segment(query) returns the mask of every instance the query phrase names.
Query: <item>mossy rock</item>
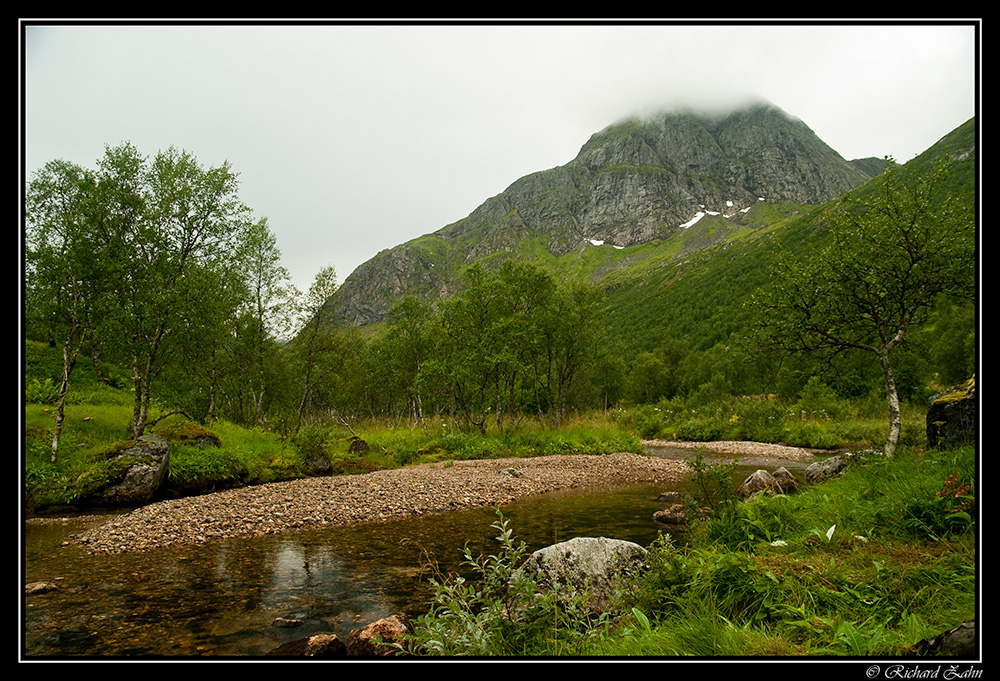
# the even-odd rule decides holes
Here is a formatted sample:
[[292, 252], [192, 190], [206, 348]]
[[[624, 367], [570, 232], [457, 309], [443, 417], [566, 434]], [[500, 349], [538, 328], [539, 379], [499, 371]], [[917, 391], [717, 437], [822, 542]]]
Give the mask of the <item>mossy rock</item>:
[[193, 421], [171, 421], [159, 424], [152, 429], [154, 433], [171, 442], [183, 445], [192, 445], [203, 449], [208, 446], [222, 447], [222, 443], [219, 436], [204, 426]]
[[144, 435], [137, 439], [118, 442], [103, 449], [96, 456], [97, 461], [78, 477], [75, 483], [81, 505], [91, 507], [125, 507], [142, 505], [150, 501], [166, 479], [169, 471], [170, 445], [166, 439], [156, 435]]
[[967, 382], [938, 394], [931, 398], [926, 419], [926, 428], [928, 447], [946, 449], [975, 441], [977, 404], [976, 397], [975, 376]]

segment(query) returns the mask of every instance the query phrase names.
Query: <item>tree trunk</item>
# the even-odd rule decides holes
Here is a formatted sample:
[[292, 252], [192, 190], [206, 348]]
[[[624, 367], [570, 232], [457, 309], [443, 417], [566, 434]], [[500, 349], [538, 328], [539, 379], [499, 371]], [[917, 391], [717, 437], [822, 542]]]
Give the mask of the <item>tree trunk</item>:
[[151, 345], [146, 358], [144, 368], [140, 370], [140, 358], [133, 352], [132, 363], [135, 397], [132, 426], [133, 438], [137, 439], [144, 434], [147, 423], [151, 397], [150, 393], [153, 374], [153, 368], [157, 358], [159, 346], [164, 334], [164, 326], [159, 326], [154, 333]]
[[51, 445], [50, 460], [55, 465], [57, 458], [57, 454], [65, 417], [65, 401], [69, 386], [69, 379], [74, 367], [86, 333], [86, 329], [81, 329], [79, 337], [74, 348], [70, 348], [75, 331], [78, 327], [74, 325], [74, 329], [63, 344], [63, 356], [64, 364], [55, 417], [55, 428]]
[[898, 446], [901, 430], [901, 419], [900, 406], [897, 387], [893, 371], [890, 363], [888, 350], [884, 350], [878, 353], [880, 362], [884, 373], [886, 390], [886, 397], [889, 408], [890, 421], [888, 438], [885, 447], [885, 456], [893, 457]]

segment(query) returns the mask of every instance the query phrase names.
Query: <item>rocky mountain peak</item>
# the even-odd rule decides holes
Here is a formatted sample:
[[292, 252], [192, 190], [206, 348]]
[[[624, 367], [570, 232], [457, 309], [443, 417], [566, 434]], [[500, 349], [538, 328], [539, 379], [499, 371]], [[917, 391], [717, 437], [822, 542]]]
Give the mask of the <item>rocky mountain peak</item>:
[[592, 135], [569, 164], [521, 177], [500, 194], [489, 199], [465, 218], [426, 236], [381, 253], [357, 269], [343, 284], [336, 303], [343, 322], [364, 325], [384, 319], [392, 303], [405, 294], [438, 295], [454, 289], [458, 266], [498, 252], [514, 250], [519, 243], [532, 239], [557, 257], [591, 242], [625, 247], [673, 237], [706, 212], [735, 213], [747, 210], [759, 201], [821, 204], [869, 180], [874, 166], [848, 162], [816, 136], [804, 123], [765, 101], [726, 111], [669, 110], [646, 116], [623, 119]]

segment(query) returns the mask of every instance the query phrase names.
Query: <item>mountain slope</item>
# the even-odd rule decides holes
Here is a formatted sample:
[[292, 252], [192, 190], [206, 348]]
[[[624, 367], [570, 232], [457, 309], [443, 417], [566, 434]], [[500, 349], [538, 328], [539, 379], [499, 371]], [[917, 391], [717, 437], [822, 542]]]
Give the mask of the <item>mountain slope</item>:
[[343, 284], [334, 303], [341, 323], [362, 326], [384, 320], [392, 304], [404, 295], [447, 296], [454, 292], [461, 267], [486, 257], [509, 253], [534, 259], [558, 258], [600, 244], [622, 248], [650, 243], [669, 244], [675, 254], [688, 253], [734, 237], [734, 227], [714, 215], [739, 218], [759, 204], [792, 203], [807, 205], [821, 204], [865, 182], [880, 166], [878, 161], [848, 162], [817, 137], [805, 124], [766, 102], [724, 113], [675, 110], [644, 119], [633, 118], [614, 124], [592, 136], [569, 164], [521, 177], [502, 193], [487, 200], [466, 218], [379, 254], [356, 269]]
[[[621, 338], [625, 351], [631, 353], [653, 349], [668, 339], [684, 339], [691, 350], [706, 350], [746, 326], [748, 317], [743, 303], [755, 290], [766, 282], [775, 253], [779, 247], [793, 254], [805, 255], [822, 246], [827, 233], [821, 221], [828, 205], [789, 205], [758, 205], [741, 220], [750, 227], [744, 238], [733, 239], [679, 257], [653, 249], [639, 265], [635, 255], [629, 266], [620, 268], [601, 280], [606, 293], [607, 323]], [[900, 169], [904, 176], [930, 173], [936, 164], [944, 159], [951, 162], [946, 191], [975, 202], [976, 139], [974, 118], [943, 137]], [[872, 190], [866, 183], [853, 190], [859, 195]]]

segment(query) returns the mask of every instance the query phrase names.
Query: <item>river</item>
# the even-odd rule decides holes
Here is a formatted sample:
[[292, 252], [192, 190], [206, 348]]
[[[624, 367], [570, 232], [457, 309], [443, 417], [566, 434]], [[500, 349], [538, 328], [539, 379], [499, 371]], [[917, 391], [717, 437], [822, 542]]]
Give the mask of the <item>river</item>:
[[[25, 597], [23, 604], [22, 660], [55, 660], [84, 657], [109, 659], [206, 658], [243, 658], [264, 656], [283, 642], [318, 632], [334, 632], [345, 640], [351, 629], [393, 614], [420, 615], [431, 594], [429, 564], [449, 573], [460, 569], [462, 546], [468, 541], [475, 555], [496, 550], [495, 508], [463, 510], [378, 524], [316, 529], [125, 554], [91, 555], [66, 542], [75, 534], [109, 516], [79, 515], [24, 526], [24, 584], [41, 581], [57, 584], [57, 590]], [[649, 546], [665, 528], [651, 521], [653, 513], [665, 505], [655, 499], [664, 489], [641, 486], [596, 492], [562, 491], [516, 502], [502, 508], [518, 539], [533, 550], [577, 536], [606, 536]], [[741, 460], [734, 475], [739, 479], [758, 468], [784, 465], [801, 476], [802, 462], [777, 460]], [[692, 456], [692, 451], [652, 447], [649, 454], [683, 459]], [[301, 621], [297, 627], [275, 626], [278, 619]], [[733, 456], [719, 455], [705, 460], [729, 463]]]

